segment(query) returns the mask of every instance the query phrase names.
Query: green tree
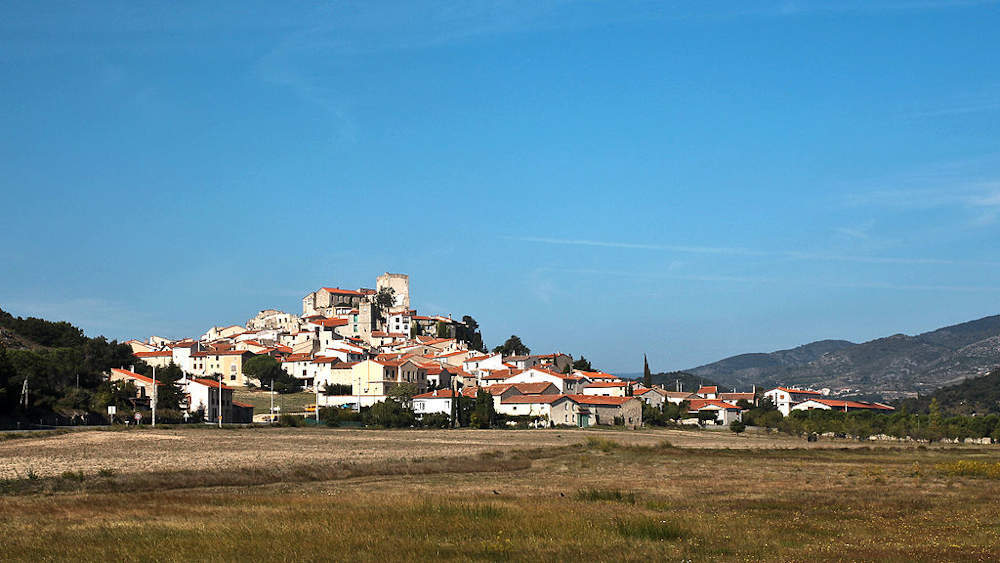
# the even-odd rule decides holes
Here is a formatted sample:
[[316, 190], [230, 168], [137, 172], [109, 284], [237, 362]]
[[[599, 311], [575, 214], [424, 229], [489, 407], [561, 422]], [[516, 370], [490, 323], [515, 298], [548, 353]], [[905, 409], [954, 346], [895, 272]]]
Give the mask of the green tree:
[[283, 394], [296, 392], [301, 390], [301, 384], [297, 379], [283, 369], [276, 359], [267, 355], [256, 355], [243, 363], [243, 373], [247, 376], [257, 380], [259, 386], [263, 389], [271, 389], [272, 380], [274, 391]]
[[395, 304], [395, 290], [390, 287], [384, 287], [378, 291], [373, 300], [373, 313], [376, 318], [384, 321], [385, 319], [384, 313], [391, 309]]
[[386, 396], [404, 405], [408, 405], [412, 399], [417, 393], [417, 388], [416, 384], [408, 382], [402, 382], [395, 385], [386, 392]]
[[498, 346], [493, 349], [493, 353], [501, 353], [504, 357], [511, 356], [528, 355], [531, 351], [529, 347], [525, 345], [517, 335], [511, 335], [502, 345]]
[[371, 425], [388, 428], [399, 428], [410, 427], [415, 424], [415, 417], [412, 411], [393, 399], [388, 398], [385, 400], [375, 404], [367, 411], [366, 422]]
[[491, 428], [495, 422], [496, 416], [494, 405], [493, 397], [484, 390], [479, 389], [476, 395], [474, 408], [471, 417], [471, 426], [478, 428]]
[[572, 367], [574, 370], [587, 371], [593, 371], [590, 361], [581, 355], [581, 357], [573, 362]]
[[437, 338], [450, 338], [450, 331], [447, 324], [439, 320], [436, 325], [436, 334]]
[[456, 339], [466, 343], [470, 349], [485, 352], [486, 348], [483, 342], [478, 323], [473, 317], [466, 315], [462, 319], [462, 323], [456, 327]]
[[740, 420], [735, 419], [730, 423], [729, 427], [731, 431], [738, 435], [742, 433], [746, 430], [746, 425]]
[[643, 383], [644, 387], [648, 388], [652, 388], [652, 376], [646, 355], [644, 353], [644, 368]]
[[[183, 391], [180, 385], [180, 381], [184, 378], [184, 374], [180, 367], [171, 362], [166, 368], [156, 370], [157, 390], [157, 409], [172, 410], [179, 410], [181, 403], [184, 399]], [[152, 377], [152, 367], [148, 367], [145, 371], [144, 375]]]

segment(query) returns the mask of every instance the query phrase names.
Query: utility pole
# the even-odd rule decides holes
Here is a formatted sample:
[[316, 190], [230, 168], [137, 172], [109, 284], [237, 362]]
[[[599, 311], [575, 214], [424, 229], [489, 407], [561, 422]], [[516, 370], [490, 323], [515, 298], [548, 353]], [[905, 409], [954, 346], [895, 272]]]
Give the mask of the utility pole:
[[319, 401], [319, 387], [318, 382], [316, 378], [314, 378], [314, 384], [316, 400], [315, 401], [315, 418], [318, 426], [320, 420]]
[[219, 374], [218, 377], [219, 381], [218, 382], [219, 385], [218, 390], [218, 424], [219, 428], [222, 428], [223, 419], [222, 408], [222, 374]]
[[157, 386], [155, 374], [156, 367], [155, 364], [152, 368], [152, 378], [153, 382], [152, 385], [151, 408], [151, 426], [155, 428], [156, 422], [157, 391]]
[[273, 378], [270, 383], [270, 403], [269, 420], [270, 424], [274, 425], [274, 397], [273, 382]]
[[28, 381], [27, 376], [23, 382], [22, 388], [21, 401], [24, 409], [28, 409]]

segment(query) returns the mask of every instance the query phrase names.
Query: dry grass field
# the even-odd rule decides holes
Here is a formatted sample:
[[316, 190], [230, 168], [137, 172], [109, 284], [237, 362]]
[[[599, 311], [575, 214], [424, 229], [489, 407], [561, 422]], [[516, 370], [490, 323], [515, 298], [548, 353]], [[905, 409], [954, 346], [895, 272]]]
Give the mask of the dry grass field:
[[[1000, 558], [1000, 483], [992, 472], [966, 469], [1000, 467], [1000, 450], [992, 447], [927, 447], [804, 440], [772, 436], [737, 437], [723, 432], [661, 431], [409, 431], [315, 429], [147, 430], [120, 432], [88, 432], [0, 441], [0, 463], [23, 476], [6, 482], [0, 504], [0, 560], [419, 560], [428, 559], [489, 560], [647, 560], [651, 558], [706, 560], [995, 560]], [[35, 466], [35, 478], [25, 480], [18, 464]], [[42, 468], [49, 459], [57, 459], [62, 472]], [[118, 455], [128, 455], [135, 463], [112, 464]]]

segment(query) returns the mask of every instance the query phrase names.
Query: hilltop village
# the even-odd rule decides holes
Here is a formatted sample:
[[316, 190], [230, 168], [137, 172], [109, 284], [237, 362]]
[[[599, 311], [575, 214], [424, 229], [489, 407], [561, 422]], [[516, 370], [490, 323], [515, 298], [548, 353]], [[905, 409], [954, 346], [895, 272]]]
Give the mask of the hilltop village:
[[[332, 406], [356, 411], [393, 399], [406, 401], [416, 417], [453, 416], [462, 397], [473, 399], [485, 393], [492, 399], [494, 412], [513, 420], [530, 420], [533, 426], [568, 426], [615, 425], [638, 429], [643, 423], [643, 408], [662, 410], [668, 405], [682, 405], [690, 421], [722, 425], [740, 421], [742, 412], [757, 405], [763, 396], [786, 415], [793, 409], [892, 410], [886, 405], [825, 399], [819, 391], [778, 388], [763, 393], [726, 393], [708, 385], [695, 392], [672, 391], [596, 371], [565, 353], [529, 354], [515, 348], [486, 352], [474, 318], [419, 314], [411, 307], [408, 275], [387, 273], [377, 277], [375, 289], [323, 287], [303, 297], [301, 315], [270, 309], [261, 311], [244, 325], [214, 326], [198, 338], [170, 339], [157, 336], [127, 341], [136, 359], [158, 370], [175, 366], [183, 372], [181, 410], [200, 413], [207, 421], [250, 422], [275, 413], [255, 414], [251, 405], [233, 400], [235, 389], [273, 389], [273, 378], [249, 367], [267, 356], [298, 389], [316, 394], [311, 410]], [[133, 385], [136, 401], [149, 403], [162, 382], [154, 381], [155, 375], [123, 367], [110, 370], [109, 380]]]

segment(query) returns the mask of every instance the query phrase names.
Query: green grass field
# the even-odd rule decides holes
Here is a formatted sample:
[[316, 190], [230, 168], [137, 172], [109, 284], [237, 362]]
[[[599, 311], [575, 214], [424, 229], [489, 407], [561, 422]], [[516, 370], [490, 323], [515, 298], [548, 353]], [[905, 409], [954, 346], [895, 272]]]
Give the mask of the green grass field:
[[[979, 561], [1000, 559], [1000, 481], [990, 476], [1000, 457], [998, 448], [886, 446], [829, 443], [818, 447], [778, 437], [771, 447], [744, 448], [737, 439], [712, 433], [704, 439], [729, 442], [734, 447], [698, 447], [699, 433], [523, 432], [524, 442], [552, 442], [532, 449], [392, 459], [413, 446], [425, 447], [449, 438], [448, 431], [314, 431], [257, 433], [256, 439], [287, 442], [319, 436], [363, 438], [386, 445], [385, 456], [371, 462], [309, 463], [308, 455], [257, 468], [63, 475], [36, 479], [36, 485], [0, 495], [0, 551], [6, 560], [309, 560], [330, 559], [387, 560], [668, 560]], [[694, 446], [675, 447], [662, 440], [672, 436]], [[457, 435], [489, 438], [491, 430]], [[190, 433], [201, 441], [212, 432]]]

